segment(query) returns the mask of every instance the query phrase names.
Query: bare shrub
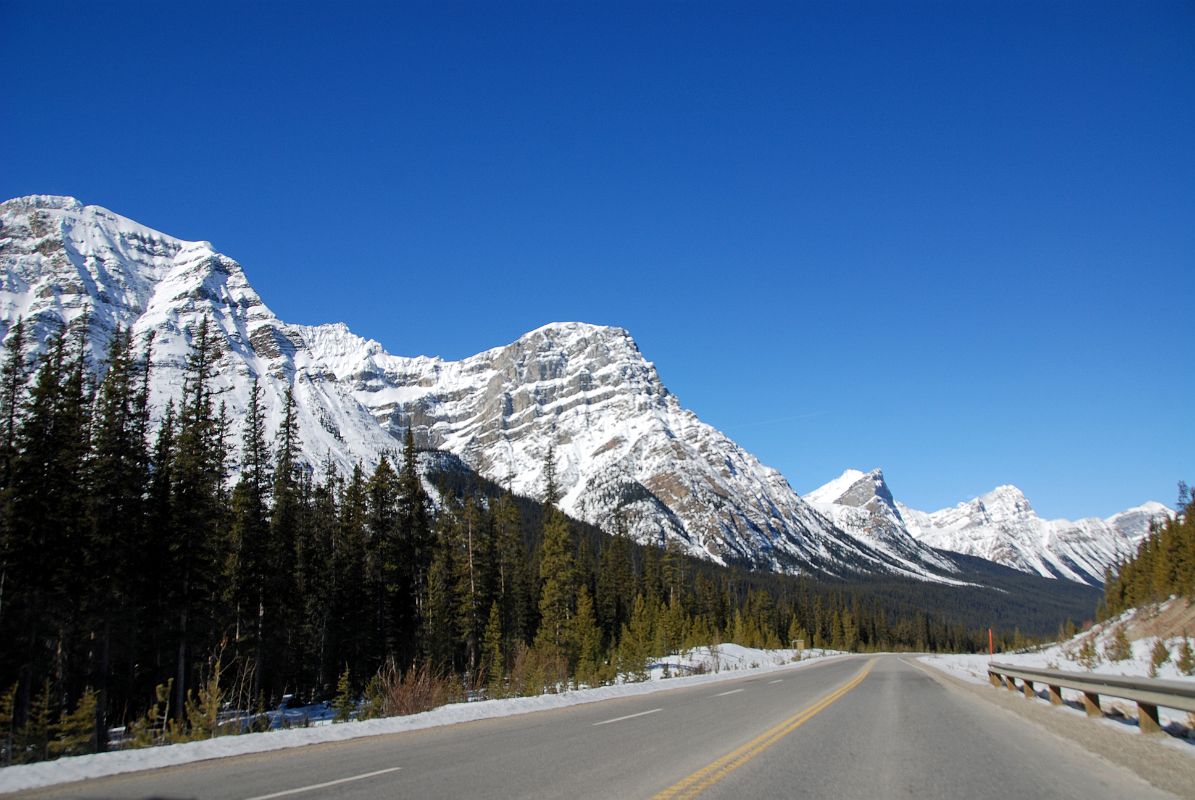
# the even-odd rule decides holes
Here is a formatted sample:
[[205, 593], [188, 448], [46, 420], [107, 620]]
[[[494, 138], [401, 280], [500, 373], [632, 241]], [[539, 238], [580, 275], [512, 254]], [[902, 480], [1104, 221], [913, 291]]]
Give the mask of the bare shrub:
[[367, 690], [366, 706], [372, 712], [367, 716], [400, 716], [420, 713], [451, 703], [464, 701], [468, 688], [452, 676], [438, 673], [425, 664], [401, 671], [392, 659], [387, 661], [371, 681]]

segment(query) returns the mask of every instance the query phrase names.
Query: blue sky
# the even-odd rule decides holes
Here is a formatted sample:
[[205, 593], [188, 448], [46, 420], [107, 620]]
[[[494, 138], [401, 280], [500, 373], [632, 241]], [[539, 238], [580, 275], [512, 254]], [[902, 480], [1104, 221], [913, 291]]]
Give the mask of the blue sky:
[[532, 4], [68, 3], [0, 1], [0, 51], [8, 68], [0, 109], [0, 195], [69, 194], [183, 238], [205, 239], [241, 262], [267, 303], [286, 321], [342, 321], [399, 354], [459, 357], [507, 342], [548, 321], [574, 319], [626, 327], [681, 401], [808, 491], [849, 467], [883, 467], [897, 497], [926, 510], [953, 504], [1004, 483], [1016, 483], [1047, 516], [1106, 515], [1151, 498], [1171, 503], [1178, 479], [1195, 480], [1195, 371], [1192, 367], [1195, 230], [1195, 7], [1186, 2], [1119, 3]]

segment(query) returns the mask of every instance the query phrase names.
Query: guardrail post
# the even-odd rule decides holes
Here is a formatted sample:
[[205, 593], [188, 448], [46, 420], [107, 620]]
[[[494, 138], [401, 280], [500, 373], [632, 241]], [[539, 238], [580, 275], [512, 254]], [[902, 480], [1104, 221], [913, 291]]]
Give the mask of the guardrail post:
[[1035, 697], [1034, 685], [1033, 681], [1027, 679], [1023, 679], [1023, 694], [1026, 699], [1031, 699]]
[[1048, 694], [1051, 704], [1056, 705], [1063, 705], [1063, 699], [1061, 693], [1061, 686], [1048, 685]]
[[1102, 717], [1102, 710], [1099, 703], [1099, 693], [1085, 692], [1083, 694], [1082, 701], [1088, 716], [1093, 717]]
[[1006, 688], [1011, 691], [1016, 691], [1016, 686], [1014, 677], [1009, 676], [1005, 676]]
[[997, 673], [989, 671], [989, 679], [992, 686], [997, 688], [1000, 686], [1001, 680], [1000, 676]]
[[1155, 705], [1138, 702], [1138, 716], [1139, 728], [1142, 733], [1160, 733], [1163, 731], [1158, 716], [1157, 706]]

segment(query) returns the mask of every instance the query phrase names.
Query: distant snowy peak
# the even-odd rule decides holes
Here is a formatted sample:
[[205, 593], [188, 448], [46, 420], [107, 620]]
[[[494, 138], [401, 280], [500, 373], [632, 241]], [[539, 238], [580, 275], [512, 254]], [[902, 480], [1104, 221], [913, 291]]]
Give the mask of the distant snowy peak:
[[379, 343], [355, 335], [346, 325], [293, 326], [278, 319], [254, 290], [237, 262], [214, 251], [210, 243], [179, 240], [96, 206], [86, 206], [71, 198], [32, 196], [0, 203], [0, 322], [5, 333], [17, 318], [24, 319], [36, 343], [85, 313], [91, 321], [91, 352], [98, 365], [113, 329], [129, 327], [141, 343], [153, 337], [152, 391], [156, 410], [181, 393], [186, 358], [197, 329], [207, 320], [221, 351], [216, 380], [236, 437], [245, 415], [252, 381], [260, 383], [269, 431], [278, 427], [287, 389], [294, 391], [305, 460], [314, 465], [332, 464], [345, 471], [358, 461], [370, 468], [382, 455], [397, 451], [407, 430], [413, 431], [419, 443], [457, 455], [470, 468], [521, 493], [542, 497], [548, 451], [554, 452], [562, 508], [576, 517], [608, 527], [621, 526], [640, 542], [675, 542], [690, 553], [718, 561], [792, 572], [898, 574], [943, 581], [952, 567], [906, 536], [899, 542], [880, 529], [898, 515], [889, 495], [867, 535], [853, 536], [796, 495], [785, 478], [679, 404], [626, 330], [577, 322], [551, 323], [509, 343], [458, 361], [390, 355]]
[[866, 473], [849, 468], [842, 475], [819, 488], [804, 495], [804, 499], [833, 521], [840, 528], [899, 558], [917, 562], [933, 569], [955, 572], [958, 568], [946, 558], [910, 535], [904, 520], [880, 468]]
[[912, 558], [909, 541], [930, 552], [945, 550], [983, 558], [1023, 571], [1095, 585], [1102, 583], [1104, 570], [1131, 552], [1153, 523], [1174, 516], [1174, 512], [1158, 502], [1146, 503], [1103, 520], [1092, 518], [1077, 521], [1040, 519], [1019, 487], [1004, 484], [977, 498], [929, 514], [895, 501], [880, 469], [866, 473], [851, 469], [819, 488], [804, 495], [804, 499], [845, 530], [864, 540], [873, 540]]
[[1022, 492], [1015, 486], [1004, 485], [982, 496], [929, 514], [898, 504], [910, 534], [931, 547], [982, 557], [1024, 571], [1096, 585], [1102, 583], [1105, 569], [1132, 552], [1153, 523], [1173, 516], [1173, 512], [1160, 503], [1150, 502], [1105, 519], [1088, 518], [1077, 521], [1041, 519]]

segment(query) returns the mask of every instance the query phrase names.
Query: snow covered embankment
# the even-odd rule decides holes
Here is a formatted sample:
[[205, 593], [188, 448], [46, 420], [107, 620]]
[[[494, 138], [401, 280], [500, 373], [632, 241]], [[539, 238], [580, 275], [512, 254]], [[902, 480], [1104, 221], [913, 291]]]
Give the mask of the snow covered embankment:
[[[1195, 631], [1195, 606], [1185, 599], [1174, 598], [1162, 604], [1128, 611], [1068, 640], [1036, 650], [996, 654], [995, 661], [1026, 667], [1140, 677], [1153, 677], [1195, 683], [1195, 663], [1184, 660], [1184, 646], [1195, 649], [1195, 643], [1182, 632], [1188, 628]], [[921, 656], [921, 662], [968, 681], [985, 684], [989, 682], [987, 666], [992, 659], [986, 654], [946, 654]], [[1159, 707], [1159, 718], [1166, 730], [1191, 745], [1181, 748], [1195, 756], [1195, 722], [1184, 712]], [[1106, 715], [1135, 721], [1136, 707], [1134, 703], [1109, 696], [1100, 700]], [[1083, 715], [1080, 692], [1063, 688], [1064, 711]], [[1126, 724], [1106, 717], [1105, 723], [1124, 731]]]
[[[475, 720], [511, 716], [737, 678], [750, 674], [803, 667], [842, 653], [826, 650], [802, 651], [797, 662], [798, 650], [764, 650], [723, 643], [713, 648], [703, 647], [651, 663], [649, 681], [567, 691], [562, 693], [454, 704], [413, 715], [282, 730], [222, 737], [196, 742], [73, 757], [0, 769], [0, 793], [9, 792], [212, 759], [364, 737], [405, 732]], [[664, 678], [665, 674], [680, 675], [697, 672], [683, 677]]]

